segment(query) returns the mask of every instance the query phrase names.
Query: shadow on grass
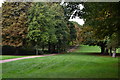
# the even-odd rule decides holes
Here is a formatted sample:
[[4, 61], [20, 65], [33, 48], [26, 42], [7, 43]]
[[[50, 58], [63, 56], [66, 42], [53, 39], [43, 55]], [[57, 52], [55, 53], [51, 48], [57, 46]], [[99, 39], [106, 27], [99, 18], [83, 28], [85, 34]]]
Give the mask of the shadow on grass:
[[[91, 53], [85, 52], [72, 52], [68, 54], [73, 55], [83, 55], [96, 56], [111, 56], [108, 54], [103, 54], [96, 52], [89, 52]], [[116, 56], [119, 57], [120, 57], [120, 53], [117, 53]]]

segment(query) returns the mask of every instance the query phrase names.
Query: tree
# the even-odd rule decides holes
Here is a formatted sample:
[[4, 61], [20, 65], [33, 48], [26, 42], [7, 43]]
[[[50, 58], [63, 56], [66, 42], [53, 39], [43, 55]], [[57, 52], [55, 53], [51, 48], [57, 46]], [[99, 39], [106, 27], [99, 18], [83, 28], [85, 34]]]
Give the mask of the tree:
[[[119, 21], [120, 15], [119, 17], [120, 9], [119, 11], [120, 3], [111, 3], [107, 2], [109, 3], [84, 3], [84, 7], [86, 8], [83, 9], [85, 13], [83, 16], [85, 20], [87, 25], [89, 25], [93, 26], [95, 34], [95, 37], [98, 39], [100, 39], [104, 41], [104, 40], [108, 41], [109, 39], [113, 41], [112, 38], [112, 36], [113, 34], [118, 35], [120, 34], [120, 33], [117, 33], [120, 31], [119, 29], [119, 25], [120, 25]], [[118, 45], [116, 48], [119, 46], [119, 42], [116, 44], [117, 43], [113, 42], [115, 44], [111, 46]], [[106, 45], [102, 44], [103, 42], [101, 44], [104, 49], [106, 48]], [[115, 39], [118, 40], [119, 37], [117, 36], [116, 37]], [[97, 15], [96, 13], [97, 11]]]
[[19, 46], [23, 45], [23, 39], [24, 39], [27, 32], [26, 33], [27, 29], [27, 19], [26, 14], [27, 16], [27, 9], [29, 8], [28, 4], [29, 6], [29, 3], [20, 3], [16, 2], [8, 3], [10, 2], [5, 2], [3, 5], [3, 9], [2, 13], [3, 19], [2, 26], [3, 24], [2, 28], [3, 26], [3, 33], [2, 31], [3, 35], [2, 33], [3, 41], [3, 45]]
[[7, 45], [16, 47], [16, 48], [24, 45], [26, 37], [27, 31], [27, 26], [28, 28], [27, 23], [27, 11], [30, 6], [30, 3], [14, 2], [4, 2], [2, 8], [3, 8], [2, 11], [2, 43], [3, 45]]
[[67, 39], [68, 34], [67, 36], [67, 29], [68, 31], [66, 24], [66, 22], [64, 18], [64, 13], [63, 15], [64, 12], [62, 8], [59, 4], [60, 3], [49, 3], [47, 4], [52, 7], [50, 8], [51, 12], [50, 10], [52, 16], [53, 14], [54, 16], [52, 19], [52, 20], [54, 23], [54, 25], [50, 26], [50, 36], [51, 36], [49, 41], [50, 41], [48, 45], [49, 45], [49, 52], [51, 52], [51, 53], [56, 51], [59, 52], [60, 52], [66, 48], [68, 47], [65, 45], [69, 45], [65, 42], [69, 41]]
[[77, 34], [77, 30], [76, 32], [75, 26], [73, 22], [69, 22], [68, 20], [67, 26], [68, 25], [70, 36], [70, 40], [73, 46], [75, 39], [76, 41]]
[[36, 48], [36, 51], [38, 47], [42, 47], [44, 51], [44, 46], [48, 43], [49, 35], [48, 31], [49, 29], [49, 22], [51, 19], [52, 14], [50, 17], [49, 11], [48, 8], [49, 10], [48, 6], [45, 5], [45, 3], [39, 3], [41, 2], [37, 3], [33, 3], [32, 7], [29, 9], [29, 15], [28, 16], [29, 20], [28, 35], [27, 36], [30, 42], [32, 42], [33, 46], [37, 47]]
[[[0, 21], [0, 37], [3, 37], [1, 36], [2, 32], [2, 25], [1, 27], [2, 23], [2, 8], [0, 6], [0, 18], [1, 16]], [[0, 40], [0, 46], [2, 46], [2, 40]]]
[[40, 46], [40, 48], [48, 47], [48, 51], [51, 53], [55, 52], [57, 50], [59, 52], [63, 51], [68, 47], [65, 47], [69, 44], [67, 44], [68, 40], [68, 35], [69, 35], [65, 19], [64, 18], [63, 10], [61, 6], [57, 3], [33, 3], [33, 5], [29, 10], [29, 17], [28, 15], [29, 21], [28, 34], [28, 38], [31, 43], [33, 43], [34, 47], [36, 45]]

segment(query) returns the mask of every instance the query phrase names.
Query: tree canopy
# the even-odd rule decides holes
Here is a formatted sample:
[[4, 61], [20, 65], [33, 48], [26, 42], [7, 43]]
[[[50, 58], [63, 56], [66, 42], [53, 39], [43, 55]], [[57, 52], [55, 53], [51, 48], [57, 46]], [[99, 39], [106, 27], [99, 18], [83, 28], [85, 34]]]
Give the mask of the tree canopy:
[[[120, 11], [119, 9], [120, 7], [120, 3], [103, 3], [97, 2], [93, 3], [71, 2], [65, 2], [62, 6], [58, 3], [54, 2], [45, 2], [47, 3], [42, 2], [38, 2], [34, 3], [30, 2], [23, 3], [19, 2], [14, 2], [8, 3], [10, 2], [5, 2], [3, 5], [2, 17], [3, 17], [2, 25], [3, 25], [2, 29], [3, 45], [8, 45], [17, 47], [22, 46], [35, 46], [33, 47], [37, 49], [37, 48], [42, 49], [42, 51], [46, 50], [47, 49], [50, 53], [66, 51], [67, 50], [69, 46], [74, 45], [81, 43], [82, 44], [83, 43], [92, 45], [97, 45], [101, 47], [101, 50], [104, 46], [104, 49], [114, 48], [118, 48], [120, 44], [119, 37], [120, 39], [120, 25], [119, 21], [120, 17], [119, 15]], [[76, 16], [84, 19], [85, 23], [83, 26], [81, 26], [74, 22], [69, 22], [70, 17], [75, 18]], [[83, 9], [79, 8], [82, 7], [79, 5], [83, 5], [84, 7]]]
[[24, 44], [25, 39], [26, 37], [28, 24], [27, 26], [27, 11], [30, 6], [30, 3], [14, 2], [9, 3], [11, 2], [5, 2], [2, 7], [3, 8], [2, 11], [2, 39], [3, 37], [2, 44], [4, 45], [8, 45], [17, 47], [25, 45]]
[[59, 52], [64, 51], [66, 51], [69, 45], [70, 41], [72, 41], [76, 39], [76, 33], [75, 26], [70, 22], [65, 20], [64, 10], [63, 10], [62, 6], [59, 5], [59, 3], [33, 3], [33, 5], [29, 10], [28, 20], [29, 22], [28, 33], [28, 37], [29, 41], [33, 43], [34, 45], [38, 45], [40, 47], [44, 49], [44, 48], [48, 48], [48, 50], [50, 53], [55, 51]]

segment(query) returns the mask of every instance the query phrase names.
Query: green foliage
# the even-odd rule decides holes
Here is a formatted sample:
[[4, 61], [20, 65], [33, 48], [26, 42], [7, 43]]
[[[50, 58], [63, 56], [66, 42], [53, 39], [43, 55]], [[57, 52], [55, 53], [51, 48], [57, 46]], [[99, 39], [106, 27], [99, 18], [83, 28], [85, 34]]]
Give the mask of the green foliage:
[[108, 41], [108, 46], [106, 47], [111, 48], [118, 48], [119, 46], [119, 38], [118, 40], [119, 35], [114, 33], [114, 35], [113, 33], [111, 37]]
[[101, 3], [95, 2], [97, 3], [84, 3], [84, 7], [86, 8], [82, 9], [84, 10], [82, 11], [86, 13], [83, 15], [83, 17], [85, 20], [86, 25], [89, 25], [93, 27], [94, 37], [95, 37], [97, 41], [102, 40], [104, 43], [104, 40], [108, 41], [108, 44], [106, 45], [111, 46], [114, 48], [118, 48], [116, 47], [120, 46], [119, 44], [120, 44], [119, 38], [120, 32], [119, 34], [120, 30], [120, 26], [119, 28], [120, 24], [119, 22], [120, 14], [119, 16], [120, 11], [119, 9], [120, 5], [119, 1], [118, 3], [111, 3], [109, 2], [105, 3]]
[[[10, 2], [5, 2], [3, 5], [3, 23], [2, 21], [3, 29], [3, 34], [2, 32], [3, 40], [3, 45], [8, 45], [17, 47], [24, 46], [25, 49], [25, 47], [29, 47], [33, 48], [33, 46], [36, 48], [42, 48], [44, 51], [44, 48], [48, 48], [48, 51], [53, 52], [57, 51], [58, 52], [66, 51], [69, 46], [69, 44], [70, 42], [75, 43], [77, 43], [78, 37], [77, 31], [79, 31], [78, 28], [76, 28], [74, 23], [73, 22], [69, 22], [67, 18], [66, 20], [67, 14], [72, 14], [70, 13], [64, 14], [66, 13], [63, 7], [58, 3], [44, 3], [40, 2], [34, 3], [28, 3], [14, 2], [8, 3]], [[73, 11], [72, 7], [71, 8]], [[75, 7], [74, 5], [73, 7]], [[77, 6], [76, 8], [78, 8]]]
[[70, 37], [71, 41], [75, 40], [77, 36], [76, 32], [77, 32], [75, 28], [75, 26], [72, 22], [68, 22], [68, 26], [70, 30]]
[[[29, 10], [28, 20], [29, 22], [28, 32], [28, 36], [27, 36], [30, 42], [34, 45], [34, 44], [40, 46], [41, 48], [44, 47], [48, 48], [49, 51], [53, 51], [55, 49], [58, 51], [61, 51], [65, 49], [66, 48], [67, 48], [69, 37], [68, 39], [69, 34], [68, 29], [66, 22], [64, 18], [64, 13], [62, 12], [64, 12], [61, 6], [57, 3], [42, 3], [38, 2], [40, 3], [33, 3], [32, 7]], [[56, 46], [58, 48], [55, 48]]]

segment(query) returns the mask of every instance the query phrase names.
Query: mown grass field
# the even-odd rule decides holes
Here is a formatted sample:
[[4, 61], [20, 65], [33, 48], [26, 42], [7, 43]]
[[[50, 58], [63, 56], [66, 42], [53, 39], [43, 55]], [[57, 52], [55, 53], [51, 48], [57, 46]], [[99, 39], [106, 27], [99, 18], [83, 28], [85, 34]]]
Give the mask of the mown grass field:
[[100, 49], [98, 46], [93, 46], [85, 45], [81, 45], [77, 51], [77, 52], [84, 53], [100, 53], [101, 50]]
[[[81, 45], [79, 50], [78, 51], [78, 52], [83, 53], [100, 53], [100, 51], [101, 51], [99, 46], [93, 46], [85, 45]], [[116, 51], [116, 53], [120, 53], [120, 49], [119, 47]]]
[[2, 64], [3, 70], [2, 68], [3, 76], [1, 77], [6, 78], [118, 78], [118, 58], [112, 58], [111, 56], [107, 56], [99, 55], [94, 54], [88, 53], [86, 52], [90, 52], [90, 51], [94, 53], [95, 51], [95, 53], [99, 52], [99, 49], [98, 47], [86, 46], [80, 46], [79, 49], [78, 49], [74, 52], [63, 54], [56, 55], [52, 56], [49, 56], [37, 58], [27, 59], [10, 62], [4, 63]]

